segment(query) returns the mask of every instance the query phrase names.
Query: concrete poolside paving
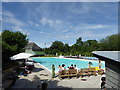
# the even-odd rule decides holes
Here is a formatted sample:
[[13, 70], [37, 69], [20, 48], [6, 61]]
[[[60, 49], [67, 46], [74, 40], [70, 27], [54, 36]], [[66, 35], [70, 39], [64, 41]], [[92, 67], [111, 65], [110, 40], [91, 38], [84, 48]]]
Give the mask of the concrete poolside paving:
[[[34, 63], [35, 67], [32, 72], [33, 73], [26, 75], [28, 76], [19, 75], [19, 79], [17, 79], [15, 84], [11, 87], [14, 88], [37, 88], [39, 84], [40, 86], [42, 82], [46, 82], [48, 83], [48, 87], [46, 88], [100, 88], [101, 81], [101, 77], [104, 75], [99, 75], [95, 76], [93, 75], [89, 77], [86, 77], [88, 76], [82, 78], [80, 77], [77, 79], [76, 77], [70, 78], [72, 79], [65, 78], [61, 80], [57, 77], [53, 79], [51, 79], [51, 72], [46, 69], [46, 68], [41, 65], [37, 64], [39, 63]], [[82, 79], [86, 79], [86, 81], [80, 80]]]

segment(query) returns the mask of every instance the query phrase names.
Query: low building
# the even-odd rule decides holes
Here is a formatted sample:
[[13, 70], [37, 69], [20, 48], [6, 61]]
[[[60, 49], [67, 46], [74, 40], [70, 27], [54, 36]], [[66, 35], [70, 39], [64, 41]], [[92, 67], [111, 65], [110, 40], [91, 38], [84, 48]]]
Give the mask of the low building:
[[118, 90], [119, 88], [120, 90], [120, 57], [119, 59], [120, 52], [118, 51], [94, 51], [92, 52], [95, 57], [99, 58], [99, 60], [104, 60], [105, 61], [106, 73], [106, 87], [109, 88], [114, 88]]
[[25, 47], [25, 52], [28, 53], [34, 54], [38, 56], [41, 56], [45, 54], [40, 47], [36, 44], [32, 42], [28, 43]]

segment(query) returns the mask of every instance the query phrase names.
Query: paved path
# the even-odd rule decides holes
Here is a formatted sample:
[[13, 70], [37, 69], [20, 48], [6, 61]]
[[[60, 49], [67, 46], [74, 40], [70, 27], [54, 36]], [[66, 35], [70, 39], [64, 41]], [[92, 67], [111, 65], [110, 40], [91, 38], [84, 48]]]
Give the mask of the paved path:
[[39, 84], [40, 86], [42, 82], [43, 81], [48, 83], [48, 88], [100, 88], [100, 86], [101, 80], [100, 80], [102, 76], [101, 75], [86, 77], [82, 77], [87, 80], [85, 81], [81, 80], [81, 78], [76, 79], [74, 76], [72, 79], [68, 79], [66, 78], [61, 80], [57, 77], [53, 79], [55, 80], [51, 79], [51, 74], [47, 69], [40, 65], [36, 63], [35, 64], [34, 63], [35, 67], [32, 73], [30, 74], [27, 75], [29, 76], [18, 76], [20, 77], [12, 87], [13, 88], [37, 88]]

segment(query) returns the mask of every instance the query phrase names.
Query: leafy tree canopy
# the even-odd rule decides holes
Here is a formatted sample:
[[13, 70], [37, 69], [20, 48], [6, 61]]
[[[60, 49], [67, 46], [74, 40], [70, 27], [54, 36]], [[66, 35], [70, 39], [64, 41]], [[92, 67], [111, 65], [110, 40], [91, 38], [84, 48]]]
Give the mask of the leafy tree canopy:
[[83, 44], [82, 38], [80, 36], [76, 41], [76, 45], [78, 45], [82, 46]]
[[118, 46], [120, 45], [119, 41], [120, 43], [120, 34], [114, 34], [116, 35], [107, 36], [107, 37], [103, 39], [98, 42], [97, 40], [92, 40], [82, 41], [82, 39], [80, 36], [77, 40], [76, 38], [76, 43], [71, 46], [70, 46], [67, 44], [62, 43], [61, 41], [57, 41], [53, 42], [53, 43], [49, 49], [48, 47], [46, 54], [49, 53], [49, 54], [52, 53], [50, 54], [61, 53], [66, 55], [70, 54], [74, 55], [78, 55], [78, 54], [91, 56], [92, 55], [91, 52], [93, 51], [102, 50], [106, 51], [107, 50], [113, 51], [118, 50], [120, 50], [120, 48]]
[[108, 36], [105, 38], [101, 40], [100, 41], [100, 46], [101, 44], [100, 49], [100, 50], [104, 50], [113, 51], [119, 51], [120, 49], [119, 47], [120, 43], [120, 34], [113, 34], [115, 35]]
[[9, 56], [10, 58], [11, 56], [20, 52], [23, 52], [24, 50], [25, 45], [29, 42], [28, 41], [27, 35], [25, 35], [20, 32], [14, 32], [9, 30], [5, 30], [1, 33], [2, 39], [2, 51], [3, 63], [10, 62]]
[[63, 48], [64, 44], [60, 41], [54, 41], [51, 46], [50, 49], [50, 50], [54, 51], [51, 53], [55, 54], [59, 52], [62, 52], [63, 50]]

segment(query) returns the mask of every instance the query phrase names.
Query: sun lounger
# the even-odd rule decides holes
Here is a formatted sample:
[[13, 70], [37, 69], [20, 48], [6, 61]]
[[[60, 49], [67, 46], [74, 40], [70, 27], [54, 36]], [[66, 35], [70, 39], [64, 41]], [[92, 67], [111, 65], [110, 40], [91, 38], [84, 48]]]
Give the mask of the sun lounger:
[[96, 75], [96, 71], [95, 67], [90, 67], [92, 68], [88, 68], [89, 77], [91, 75], [95, 75], [96, 77], [97, 73]]
[[79, 74], [82, 78], [83, 76], [84, 75], [89, 76], [89, 69], [87, 68], [83, 68], [78, 72], [78, 76]]

